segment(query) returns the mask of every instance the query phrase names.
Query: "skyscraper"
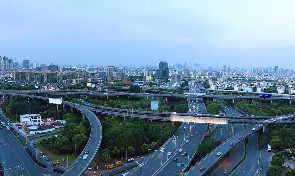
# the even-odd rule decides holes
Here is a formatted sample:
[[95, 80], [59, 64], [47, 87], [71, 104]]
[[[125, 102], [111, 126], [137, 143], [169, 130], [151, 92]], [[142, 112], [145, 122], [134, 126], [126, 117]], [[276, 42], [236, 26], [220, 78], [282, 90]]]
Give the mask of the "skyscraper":
[[29, 69], [29, 60], [23, 60], [23, 68], [28, 69]]
[[157, 69], [157, 75], [156, 75], [158, 79], [161, 79], [167, 81], [169, 77], [169, 72], [168, 63], [165, 61], [160, 61], [159, 65], [159, 69]]
[[0, 55], [0, 71], [9, 71], [13, 70], [13, 61], [12, 59], [8, 59], [8, 57], [4, 56], [3, 55], [3, 59]]
[[226, 72], [226, 65], [223, 65], [223, 72]]
[[275, 66], [274, 73], [277, 74], [278, 74], [278, 66]]

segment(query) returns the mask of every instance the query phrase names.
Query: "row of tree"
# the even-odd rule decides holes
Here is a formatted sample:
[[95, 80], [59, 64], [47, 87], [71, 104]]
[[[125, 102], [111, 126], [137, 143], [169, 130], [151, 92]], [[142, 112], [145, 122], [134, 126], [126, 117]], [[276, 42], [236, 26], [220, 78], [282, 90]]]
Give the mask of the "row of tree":
[[98, 105], [102, 105], [107, 107], [111, 107], [123, 109], [134, 109], [150, 111], [151, 109], [151, 101], [148, 99], [141, 99], [138, 101], [132, 101], [122, 100], [120, 101], [116, 100], [112, 100], [104, 101], [97, 99], [93, 99], [84, 97], [84, 100], [87, 102]]
[[240, 109], [250, 115], [261, 116], [265, 116], [269, 115], [270, 116], [283, 115], [295, 113], [295, 106], [291, 105], [288, 105], [281, 107], [266, 105], [262, 105], [262, 104], [258, 102], [255, 102], [251, 104], [247, 103], [238, 103], [237, 106]]
[[[271, 165], [266, 172], [266, 175], [269, 176], [295, 176], [295, 170], [293, 169], [288, 170], [288, 171], [283, 174], [282, 171], [281, 167], [285, 160], [282, 154], [278, 153], [277, 153], [272, 157], [271, 164]], [[288, 153], [290, 152], [285, 151]]]

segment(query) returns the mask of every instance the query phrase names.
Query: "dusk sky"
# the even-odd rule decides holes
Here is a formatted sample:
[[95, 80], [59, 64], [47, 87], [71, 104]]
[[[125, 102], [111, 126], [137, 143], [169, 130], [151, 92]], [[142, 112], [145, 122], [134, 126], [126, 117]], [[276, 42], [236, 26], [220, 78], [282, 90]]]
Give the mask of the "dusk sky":
[[187, 62], [198, 63], [201, 67], [216, 66], [217, 62], [221, 69], [223, 64], [233, 67], [246, 68], [259, 67], [273, 67], [277, 65], [284, 68], [294, 68], [295, 58], [295, 0], [213, 0], [209, 1], [199, 0], [171, 0], [167, 1], [151, 0], [146, 1], [132, 0], [105, 0], [71, 1], [67, 0], [43, 1], [38, 0], [20, 1], [1, 0], [0, 5], [0, 56], [7, 56], [15, 61], [21, 61], [28, 58], [30, 62], [51, 63], [62, 65], [114, 65], [157, 66], [160, 60], [167, 61], [170, 65]]

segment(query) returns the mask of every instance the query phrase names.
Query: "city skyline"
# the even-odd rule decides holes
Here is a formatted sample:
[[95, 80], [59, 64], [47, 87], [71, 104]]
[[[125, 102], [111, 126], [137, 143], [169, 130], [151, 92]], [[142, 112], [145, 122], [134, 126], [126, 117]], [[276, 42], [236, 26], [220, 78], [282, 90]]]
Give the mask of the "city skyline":
[[0, 53], [16, 61], [29, 60], [41, 63], [48, 63], [53, 62], [59, 65], [66, 65], [70, 63], [74, 65], [129, 65], [142, 66], [151, 65], [156, 66], [159, 61], [164, 60], [171, 65], [185, 61], [199, 64], [204, 67], [227, 65], [232, 68], [237, 67], [251, 68], [256, 67], [273, 67], [277, 65], [281, 68], [292, 68], [291, 62], [295, 52], [295, 37], [294, 33], [295, 27], [291, 22], [294, 15], [292, 9], [294, 2], [288, 0], [283, 3], [279, 1], [257, 1], [238, 2], [231, 0], [223, 2], [203, 2], [189, 1], [185, 3], [177, 1], [170, 1], [169, 3], [153, 1], [145, 2], [119, 1], [115, 4], [111, 2], [100, 2], [92, 1], [87, 4], [80, 2], [73, 3], [67, 2], [40, 2], [36, 1], [24, 2], [1, 2], [2, 9], [0, 17], [2, 24], [0, 31]]

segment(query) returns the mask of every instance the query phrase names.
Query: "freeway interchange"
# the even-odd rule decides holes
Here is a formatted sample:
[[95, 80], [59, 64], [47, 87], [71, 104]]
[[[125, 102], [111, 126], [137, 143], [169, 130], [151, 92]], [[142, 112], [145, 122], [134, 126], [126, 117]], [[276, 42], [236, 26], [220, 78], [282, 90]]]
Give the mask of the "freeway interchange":
[[[179, 162], [180, 163], [191, 162], [199, 143], [203, 140], [204, 134], [207, 128], [205, 124], [199, 124], [183, 123], [176, 133], [174, 137], [172, 137], [162, 146], [163, 150], [158, 150], [147, 159], [142, 165], [131, 172], [130, 175], [136, 175], [140, 174], [147, 175], [176, 175], [182, 173], [185, 171], [184, 167], [175, 167], [175, 163]], [[86, 168], [92, 161], [99, 148], [102, 136], [101, 132], [102, 128], [98, 118], [91, 111], [102, 114], [113, 115], [122, 117], [161, 121], [171, 121], [170, 117], [166, 117], [172, 114], [170, 113], [164, 113], [141, 111], [133, 111], [100, 106], [96, 109], [81, 105], [77, 105], [70, 102], [63, 101], [64, 104], [77, 109], [87, 117], [91, 125], [91, 135], [85, 148], [89, 149], [91, 156], [84, 160], [82, 158], [82, 153], [75, 162], [63, 175], [81, 175], [85, 172]], [[206, 170], [211, 168], [214, 164], [218, 162], [220, 158], [245, 138], [249, 136], [259, 129], [257, 125], [264, 124], [294, 124], [295, 122], [291, 121], [286, 121], [276, 120], [278, 121], [265, 120], [273, 117], [256, 117], [248, 116], [244, 117], [235, 115], [220, 116], [212, 115], [206, 115], [206, 108], [202, 101], [191, 102], [189, 102], [189, 109], [195, 109], [191, 106], [195, 106], [197, 110], [192, 112], [177, 114], [180, 116], [186, 117], [187, 116], [201, 118], [205, 117], [212, 118], [226, 118], [228, 123], [247, 124], [254, 124], [255, 131], [252, 131], [250, 127], [231, 138], [230, 138], [225, 141], [218, 147], [218, 151], [221, 152], [221, 156], [216, 156], [216, 149], [204, 158], [186, 173], [186, 175], [204, 175]], [[194, 99], [195, 95], [188, 95], [163, 94], [159, 95], [165, 97], [169, 96], [186, 98], [190, 99]], [[34, 94], [31, 92], [21, 93], [21, 95], [39, 99], [48, 100], [48, 98], [27, 94]], [[153, 97], [153, 94], [127, 94], [130, 96], [138, 96]], [[16, 160], [15, 165], [20, 166], [16, 169], [25, 170], [21, 162]], [[6, 92], [1, 94], [16, 95], [20, 95], [20, 94], [13, 92]], [[112, 96], [127, 95], [126, 93], [112, 93]], [[200, 171], [198, 166], [204, 166], [206, 169], [205, 171]], [[102, 93], [94, 95], [109, 96], [109, 94]], [[186, 155], [182, 156], [180, 150], [186, 151]], [[256, 99], [256, 96], [245, 96], [245, 98], [251, 98]], [[55, 92], [58, 94], [65, 94], [65, 92]], [[212, 96], [207, 96], [210, 98], [215, 98]], [[8, 166], [5, 161], [4, 166]], [[286, 99], [284, 97], [275, 97]], [[172, 161], [176, 159], [177, 162]], [[231, 146], [228, 144], [234, 144]]]

